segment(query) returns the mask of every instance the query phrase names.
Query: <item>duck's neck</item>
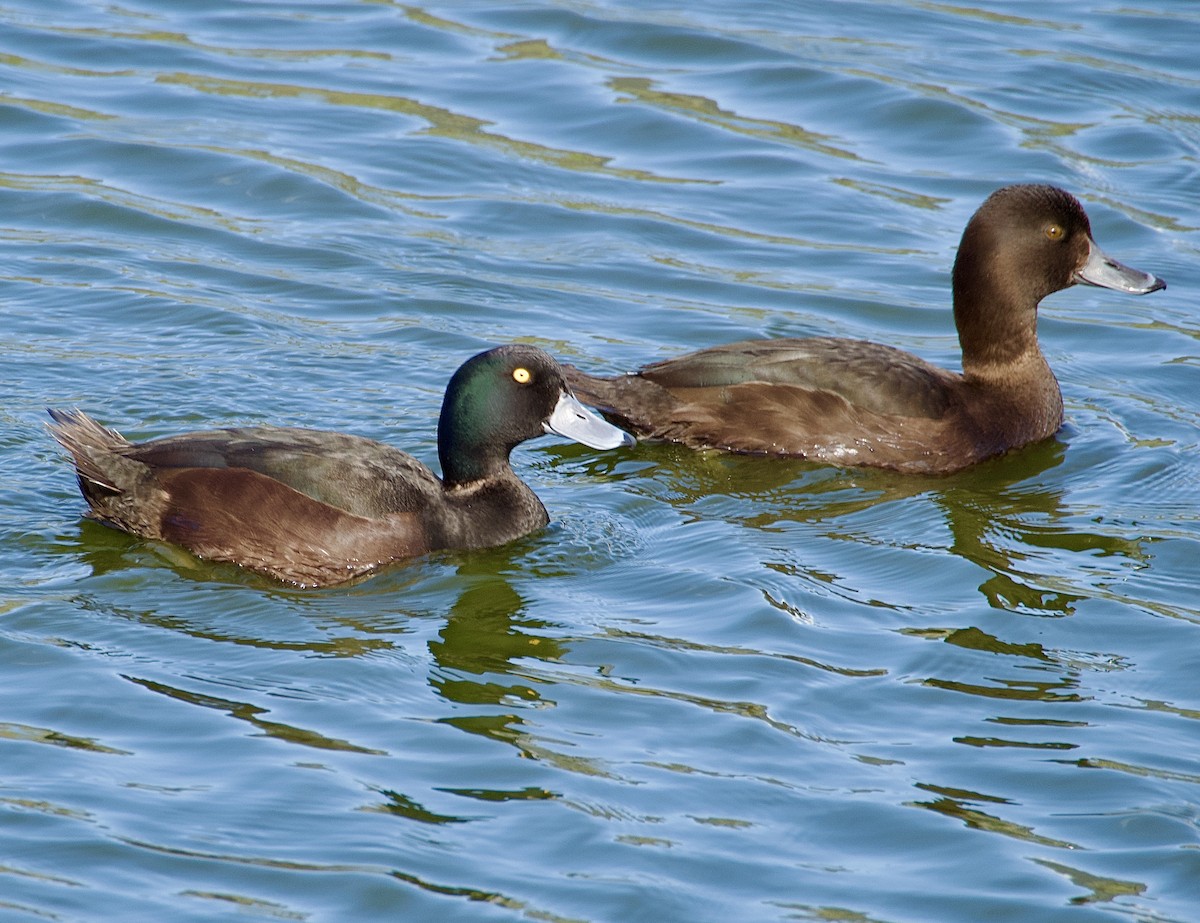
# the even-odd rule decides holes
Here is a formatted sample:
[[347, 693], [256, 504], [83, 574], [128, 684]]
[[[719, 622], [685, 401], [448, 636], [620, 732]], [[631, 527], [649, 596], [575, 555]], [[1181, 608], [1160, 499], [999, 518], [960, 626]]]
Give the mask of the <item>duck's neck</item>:
[[[981, 395], [977, 407], [982, 409], [988, 428], [1002, 432], [1005, 445], [1020, 444], [1049, 436], [1061, 426], [1063, 415], [1062, 397], [1058, 383], [1039, 345], [1037, 334], [1037, 305], [1041, 293], [1021, 290], [1013, 275], [980, 273], [961, 276], [955, 274], [955, 317], [962, 349], [963, 374], [967, 385]], [[1007, 285], [996, 282], [997, 278], [1008, 280]]]
[[443, 495], [447, 515], [441, 518], [439, 526], [444, 532], [445, 546], [465, 549], [497, 546], [516, 539], [546, 525], [549, 518], [544, 506], [531, 488], [520, 480], [509, 467], [502, 474], [482, 480], [447, 485]]
[[480, 421], [489, 419], [484, 409], [472, 404], [469, 399], [472, 395], [463, 389], [447, 390], [438, 425], [438, 450], [443, 482], [450, 488], [511, 474], [509, 456], [514, 445], [505, 444], [506, 440], [497, 438], [493, 427], [481, 426]]
[[969, 348], [964, 340], [962, 363], [964, 379], [980, 383], [1026, 382], [1033, 380], [1043, 380], [1054, 381], [1054, 375], [1034, 335], [1031, 339], [1020, 345], [1011, 342], [1002, 346], [982, 343], [978, 348]]
[[964, 373], [965, 387], [973, 396], [969, 404], [969, 414], [975, 421], [979, 433], [994, 438], [997, 452], [1048, 437], [1059, 430], [1065, 417], [1060, 386], [1044, 357], [1039, 351], [1005, 363], [977, 364]]
[[455, 435], [440, 432], [438, 449], [443, 481], [447, 489], [460, 488], [485, 480], [514, 476], [510, 466], [507, 452], [499, 453], [493, 447], [476, 445]]
[[960, 342], [964, 376], [969, 379], [979, 377], [990, 379], [1000, 376], [1017, 376], [1051, 374], [1040, 349], [1037, 332], [1037, 307], [1041, 293], [1024, 289], [1019, 276], [1002, 272], [972, 271], [975, 267], [964, 266], [961, 254], [954, 271], [954, 316]]
[[1060, 387], [1034, 336], [1022, 350], [1009, 352], [999, 351], [973, 355], [968, 362], [968, 352], [964, 347], [963, 372], [966, 385], [987, 397], [980, 405], [988, 408], [987, 413], [992, 419], [992, 425], [1019, 433], [1021, 442], [1049, 435], [1060, 427], [1063, 419], [1063, 407]]
[[517, 477], [509, 462], [511, 447], [474, 438], [469, 428], [456, 424], [454, 415], [443, 413], [439, 426], [438, 446], [443, 486], [443, 511], [430, 526], [440, 531], [443, 547], [468, 548], [490, 547], [508, 542], [543, 526], [549, 521], [545, 508], [531, 489]]

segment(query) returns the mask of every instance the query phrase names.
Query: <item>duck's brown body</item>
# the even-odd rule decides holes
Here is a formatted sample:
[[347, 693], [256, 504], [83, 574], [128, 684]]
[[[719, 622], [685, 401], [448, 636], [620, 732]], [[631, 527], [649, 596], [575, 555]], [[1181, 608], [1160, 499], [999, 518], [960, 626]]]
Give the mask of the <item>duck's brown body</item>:
[[407, 453], [371, 440], [333, 432], [267, 426], [203, 431], [134, 444], [78, 411], [52, 411], [51, 433], [71, 454], [90, 515], [107, 524], [143, 537], [177, 544], [208, 560], [234, 563], [287, 582], [308, 586], [341, 583], [390, 562], [441, 549], [469, 549], [501, 545], [545, 526], [549, 519], [543, 504], [509, 467], [509, 453], [518, 443], [552, 430], [601, 449], [633, 440], [584, 410], [567, 391], [559, 365], [541, 350], [514, 345], [491, 350], [465, 363], [449, 384], [439, 426], [442, 479]]
[[471, 548], [504, 543], [544, 526], [549, 518], [538, 497], [511, 472], [474, 489], [447, 490], [431, 471], [406, 453], [375, 441], [333, 432], [272, 427], [203, 431], [135, 445], [81, 413], [55, 411], [53, 433], [75, 458], [80, 487], [94, 518], [135, 535], [177, 544], [208, 560], [236, 563], [289, 583], [319, 585], [346, 581], [384, 564], [443, 548]]
[[582, 400], [598, 408], [618, 425], [645, 436], [678, 442], [697, 449], [710, 448], [749, 454], [797, 456], [832, 465], [884, 467], [911, 473], [946, 473], [1020, 445], [1046, 438], [1061, 428], [1063, 408], [1057, 381], [1040, 355], [1025, 364], [1006, 368], [1004, 382], [960, 375], [932, 365], [902, 351], [867, 341], [827, 338], [749, 341], [719, 346], [645, 368], [632, 375], [608, 379], [588, 377], [567, 365], [565, 373]]
[[567, 381], [581, 398], [638, 435], [735, 452], [797, 456], [835, 465], [884, 467], [911, 473], [945, 474], [1054, 434], [1063, 422], [1061, 389], [1037, 343], [1037, 304], [1047, 295], [1081, 281], [1138, 294], [1165, 287], [1158, 278], [1107, 259], [1092, 240], [1088, 218], [1075, 198], [1055, 187], [1024, 185], [999, 189], [980, 207], [965, 230], [953, 272], [954, 314], [963, 353], [963, 373], [940, 369], [911, 354], [882, 344], [836, 338], [754, 340], [714, 347], [647, 366], [625, 376], [602, 379], [565, 366]]

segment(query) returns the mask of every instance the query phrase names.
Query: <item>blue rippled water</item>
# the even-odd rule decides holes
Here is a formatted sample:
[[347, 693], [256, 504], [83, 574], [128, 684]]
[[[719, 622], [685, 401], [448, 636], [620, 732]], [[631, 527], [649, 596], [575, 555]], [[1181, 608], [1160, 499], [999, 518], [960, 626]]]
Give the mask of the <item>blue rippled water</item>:
[[[1200, 9], [1191, 0], [1026, 2], [465, 2], [8, 0], [0, 5], [0, 260], [5, 394], [0, 420], [0, 921], [412, 920], [675, 921], [1195, 921], [1200, 903], [1200, 529], [1199, 376]], [[1080, 196], [1108, 253], [1169, 280], [1169, 289], [1140, 299], [1079, 287], [1046, 300], [1039, 333], [1062, 386], [1069, 422], [1057, 438], [942, 480], [701, 453], [650, 443], [606, 454], [544, 439], [513, 455], [553, 516], [549, 529], [492, 552], [438, 554], [339, 590], [296, 591], [86, 522], [69, 466], [43, 428], [45, 406], [79, 406], [134, 438], [261, 421], [353, 431], [436, 460], [434, 424], [446, 379], [468, 355], [501, 341], [529, 341], [590, 370], [614, 371], [736, 338], [827, 333], [884, 340], [953, 368], [959, 359], [949, 308], [949, 270], [964, 222], [990, 190], [1014, 180], [1058, 183]]]

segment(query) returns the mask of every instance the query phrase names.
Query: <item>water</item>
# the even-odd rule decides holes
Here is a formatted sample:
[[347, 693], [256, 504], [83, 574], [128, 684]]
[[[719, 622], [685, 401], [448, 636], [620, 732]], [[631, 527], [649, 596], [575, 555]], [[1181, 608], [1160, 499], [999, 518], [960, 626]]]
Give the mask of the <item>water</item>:
[[[1200, 602], [1197, 165], [1200, 136], [1200, 12], [1191, 1], [1029, 3], [529, 2], [62, 2], [11, 0], [0, 6], [0, 289], [4, 313], [0, 512], [0, 920], [411, 920], [700, 921], [1191, 921], [1200, 905]], [[433, 556], [348, 588], [298, 592], [88, 523], [67, 464], [42, 428], [45, 405], [82, 407], [135, 439], [217, 424], [271, 422], [339, 429], [389, 441], [433, 463], [440, 391], [461, 360], [493, 343], [526, 339], [589, 369], [613, 371], [735, 338], [826, 333], [880, 339], [954, 366], [948, 271], [964, 221], [992, 188], [1011, 181], [1053, 181], [1083, 198], [1100, 244], [1119, 259], [1167, 278], [1170, 289], [1141, 299], [1076, 287], [1043, 305], [1041, 339], [1062, 384], [1069, 422], [1058, 438], [943, 480], [694, 453], [658, 444], [602, 454], [548, 438], [518, 450], [514, 463], [551, 509], [552, 527], [500, 550]]]

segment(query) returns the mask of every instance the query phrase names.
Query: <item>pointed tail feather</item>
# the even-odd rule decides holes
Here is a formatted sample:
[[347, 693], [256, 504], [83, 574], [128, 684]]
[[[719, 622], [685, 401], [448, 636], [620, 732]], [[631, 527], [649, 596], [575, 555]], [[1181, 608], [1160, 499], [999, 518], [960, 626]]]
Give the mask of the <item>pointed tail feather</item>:
[[56, 441], [70, 453], [79, 476], [97, 486], [119, 494], [122, 489], [106, 471], [104, 460], [120, 453], [131, 444], [115, 431], [103, 426], [78, 409], [64, 410], [48, 408], [48, 412], [53, 422], [47, 424], [47, 428]]

